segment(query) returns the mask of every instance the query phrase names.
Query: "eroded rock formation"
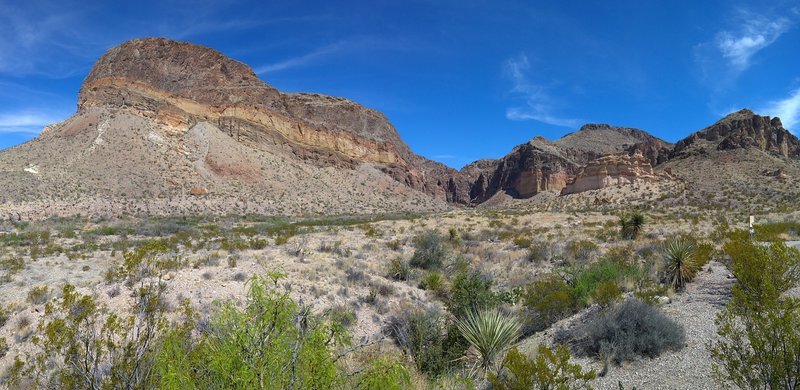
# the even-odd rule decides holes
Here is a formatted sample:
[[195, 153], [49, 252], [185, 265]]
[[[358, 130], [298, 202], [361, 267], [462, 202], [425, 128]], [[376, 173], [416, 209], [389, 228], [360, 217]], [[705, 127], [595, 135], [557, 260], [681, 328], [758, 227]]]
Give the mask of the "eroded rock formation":
[[612, 186], [632, 184], [636, 183], [655, 182], [659, 179], [648, 160], [638, 151], [632, 155], [622, 153], [604, 156], [594, 160], [579, 169], [562, 190], [560, 194], [565, 195], [603, 188]]

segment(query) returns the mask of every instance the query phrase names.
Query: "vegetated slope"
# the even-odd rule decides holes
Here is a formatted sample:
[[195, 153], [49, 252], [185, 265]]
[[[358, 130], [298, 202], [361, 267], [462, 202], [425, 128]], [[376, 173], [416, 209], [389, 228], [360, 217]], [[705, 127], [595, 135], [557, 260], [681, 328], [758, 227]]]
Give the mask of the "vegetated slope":
[[669, 170], [686, 182], [688, 202], [735, 208], [767, 207], [771, 208], [794, 204], [800, 199], [800, 186], [797, 181], [800, 177], [800, 140], [784, 128], [779, 118], [757, 115], [746, 108], [729, 115], [712, 125], [691, 135], [676, 143], [668, 161], [658, 166], [659, 170]]
[[49, 127], [36, 139], [0, 153], [0, 184], [6, 217], [19, 218], [77, 214], [113, 215], [142, 212], [170, 214], [188, 212], [232, 213], [253, 212], [292, 214], [331, 214], [444, 209], [447, 201], [465, 203], [466, 184], [453, 177], [455, 170], [413, 154], [383, 114], [342, 98], [311, 94], [285, 94], [260, 80], [249, 67], [206, 47], [159, 38], [132, 39], [110, 50], [100, 58], [80, 88], [77, 113], [61, 123]]

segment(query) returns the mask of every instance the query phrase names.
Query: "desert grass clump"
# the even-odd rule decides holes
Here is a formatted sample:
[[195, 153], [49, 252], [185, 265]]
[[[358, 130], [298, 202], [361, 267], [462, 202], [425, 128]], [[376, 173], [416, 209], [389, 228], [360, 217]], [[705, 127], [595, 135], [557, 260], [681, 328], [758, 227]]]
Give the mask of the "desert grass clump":
[[32, 288], [28, 291], [27, 301], [35, 305], [38, 305], [46, 303], [50, 296], [50, 289], [45, 285], [41, 285]]
[[611, 362], [618, 364], [624, 361], [634, 361], [638, 356], [655, 357], [668, 350], [679, 350], [684, 346], [685, 334], [683, 327], [657, 309], [635, 298], [630, 298], [608, 310], [596, 319], [578, 328], [575, 332], [574, 337], [576, 349], [582, 354], [606, 359], [606, 363]]
[[411, 268], [409, 263], [398, 257], [391, 259], [388, 265], [388, 269], [387, 274], [388, 278], [398, 281], [403, 281], [407, 280], [410, 276], [411, 272]]
[[449, 251], [445, 243], [445, 239], [438, 233], [432, 230], [429, 230], [413, 238], [415, 251], [409, 263], [412, 267], [425, 269], [428, 270], [437, 269], [441, 267], [446, 259], [449, 255]]
[[695, 258], [696, 247], [694, 243], [688, 240], [678, 238], [670, 241], [665, 244], [663, 249], [663, 253], [665, 265], [664, 270], [664, 281], [676, 291], [680, 291], [684, 289], [686, 284], [693, 279], [698, 269]]
[[473, 367], [479, 370], [485, 374], [494, 368], [495, 364], [500, 356], [520, 338], [521, 325], [516, 317], [504, 314], [496, 309], [490, 309], [477, 312], [470, 312], [464, 318], [456, 320], [456, 324], [461, 334], [475, 350], [475, 356], [467, 357], [474, 362]]

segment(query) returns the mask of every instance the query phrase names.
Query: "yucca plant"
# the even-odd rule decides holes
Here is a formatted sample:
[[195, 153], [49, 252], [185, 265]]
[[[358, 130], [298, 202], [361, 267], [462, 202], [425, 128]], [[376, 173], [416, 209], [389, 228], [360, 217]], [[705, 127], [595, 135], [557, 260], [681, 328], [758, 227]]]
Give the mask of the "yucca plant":
[[696, 263], [694, 257], [696, 250], [694, 243], [685, 239], [673, 239], [664, 245], [665, 277], [667, 284], [671, 286], [676, 291], [682, 290], [689, 281], [693, 278], [696, 271]]
[[495, 309], [476, 312], [470, 312], [462, 319], [456, 321], [457, 327], [463, 336], [475, 350], [475, 355], [469, 360], [474, 360], [473, 370], [480, 370], [485, 375], [495, 364], [500, 356], [517, 341], [520, 335], [521, 325], [516, 317], [504, 314]]
[[638, 212], [634, 212], [629, 218], [629, 224], [630, 236], [632, 239], [636, 239], [641, 231], [644, 225], [645, 221], [644, 215]]

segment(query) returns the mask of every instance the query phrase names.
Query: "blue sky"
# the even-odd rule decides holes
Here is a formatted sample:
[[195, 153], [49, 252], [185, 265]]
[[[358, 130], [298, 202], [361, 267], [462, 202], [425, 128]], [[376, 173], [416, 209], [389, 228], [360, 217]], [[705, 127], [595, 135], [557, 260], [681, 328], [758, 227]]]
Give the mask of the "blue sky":
[[554, 140], [588, 122], [641, 128], [673, 142], [739, 108], [749, 107], [764, 115], [781, 116], [785, 126], [797, 134], [800, 124], [800, 7], [796, 1], [616, 1], [612, 2], [427, 0], [383, 1], [268, 1], [262, 2], [212, 1], [59, 2], [0, 0], [0, 149], [34, 138], [45, 124], [63, 120], [75, 111], [78, 88], [94, 62], [105, 50], [133, 37], [162, 36], [207, 45], [252, 66], [262, 79], [284, 91], [316, 92], [346, 97], [385, 113], [415, 152], [457, 168], [479, 158], [499, 157], [538, 134]]

